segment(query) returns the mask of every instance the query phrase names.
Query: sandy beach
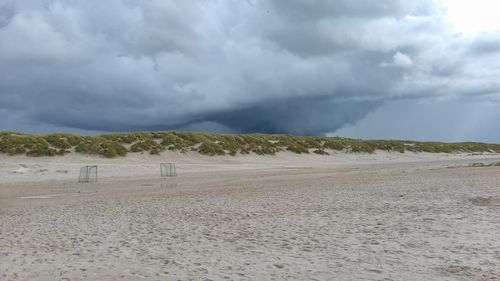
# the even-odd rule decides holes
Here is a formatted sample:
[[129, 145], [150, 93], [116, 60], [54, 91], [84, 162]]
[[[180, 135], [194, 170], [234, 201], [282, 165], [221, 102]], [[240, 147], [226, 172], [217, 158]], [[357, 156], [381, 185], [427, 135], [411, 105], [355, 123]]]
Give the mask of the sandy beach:
[[[196, 154], [167, 153], [160, 156], [132, 154], [125, 158], [113, 159], [74, 155], [50, 158], [14, 157], [0, 156], [0, 280], [500, 280], [500, 165], [500, 155], [386, 153], [368, 154], [333, 153], [329, 156], [282, 153], [276, 156], [207, 157]], [[77, 184], [79, 167], [89, 164], [99, 165], [98, 183]], [[179, 176], [174, 178], [160, 178], [159, 162], [175, 162]]]

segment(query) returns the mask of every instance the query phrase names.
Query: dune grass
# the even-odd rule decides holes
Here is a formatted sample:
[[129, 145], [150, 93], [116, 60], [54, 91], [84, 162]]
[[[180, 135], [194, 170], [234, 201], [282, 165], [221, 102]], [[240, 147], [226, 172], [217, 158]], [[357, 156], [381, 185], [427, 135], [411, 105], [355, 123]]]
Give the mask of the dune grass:
[[122, 157], [130, 153], [146, 153], [157, 155], [166, 150], [186, 153], [191, 151], [210, 156], [234, 155], [243, 154], [274, 155], [282, 151], [289, 151], [299, 154], [306, 154], [313, 153], [321, 155], [329, 155], [328, 150], [342, 151], [348, 153], [373, 153], [378, 150], [403, 153], [408, 152], [453, 153], [478, 153], [493, 152], [500, 153], [500, 144], [490, 144], [470, 142], [458, 143], [423, 142], [387, 140], [364, 140], [336, 137], [303, 137], [287, 135], [275, 135], [257, 134], [235, 135], [183, 132], [145, 132], [110, 134], [95, 136], [84, 136], [69, 134], [34, 135], [11, 132], [0, 132], [0, 152], [9, 155], [46, 156], [54, 156], [67, 154], [73, 152], [91, 155], [98, 155], [109, 158]]

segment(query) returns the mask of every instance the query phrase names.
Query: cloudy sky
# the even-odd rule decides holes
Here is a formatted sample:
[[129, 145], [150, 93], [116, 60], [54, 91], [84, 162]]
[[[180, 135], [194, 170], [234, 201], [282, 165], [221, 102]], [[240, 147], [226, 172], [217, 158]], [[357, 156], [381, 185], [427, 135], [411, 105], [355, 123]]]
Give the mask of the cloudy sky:
[[468, 140], [500, 142], [500, 21], [496, 20], [500, 4], [497, 0], [383, 0], [187, 0], [0, 0], [0, 130], [36, 132], [71, 132], [90, 133], [141, 130], [200, 130], [247, 133], [253, 132], [313, 135], [337, 135], [365, 138], [385, 138], [454, 141]]

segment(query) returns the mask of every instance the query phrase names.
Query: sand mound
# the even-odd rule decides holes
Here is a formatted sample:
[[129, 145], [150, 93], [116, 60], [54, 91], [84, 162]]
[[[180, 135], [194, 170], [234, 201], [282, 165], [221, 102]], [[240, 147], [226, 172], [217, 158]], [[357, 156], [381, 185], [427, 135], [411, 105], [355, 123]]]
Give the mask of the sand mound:
[[469, 200], [473, 205], [482, 206], [487, 206], [491, 204], [492, 200], [492, 196], [486, 197], [488, 198], [478, 196], [470, 199]]

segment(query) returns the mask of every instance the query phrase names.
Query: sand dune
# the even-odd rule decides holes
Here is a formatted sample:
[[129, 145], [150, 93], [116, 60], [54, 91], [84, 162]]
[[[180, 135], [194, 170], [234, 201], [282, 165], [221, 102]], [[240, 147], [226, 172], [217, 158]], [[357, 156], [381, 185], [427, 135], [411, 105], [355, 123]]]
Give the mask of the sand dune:
[[[53, 158], [0, 157], [0, 280], [500, 280], [500, 167], [488, 164], [500, 161], [500, 155], [445, 155], [378, 153], [374, 155], [334, 154], [330, 156], [283, 154], [277, 156], [207, 157], [198, 155], [166, 154], [161, 156], [131, 155], [124, 159], [108, 159], [71, 155]], [[99, 182], [90, 184], [77, 184], [78, 170], [84, 164], [99, 164]], [[179, 177], [164, 179], [159, 177], [158, 162], [176, 162]]]

